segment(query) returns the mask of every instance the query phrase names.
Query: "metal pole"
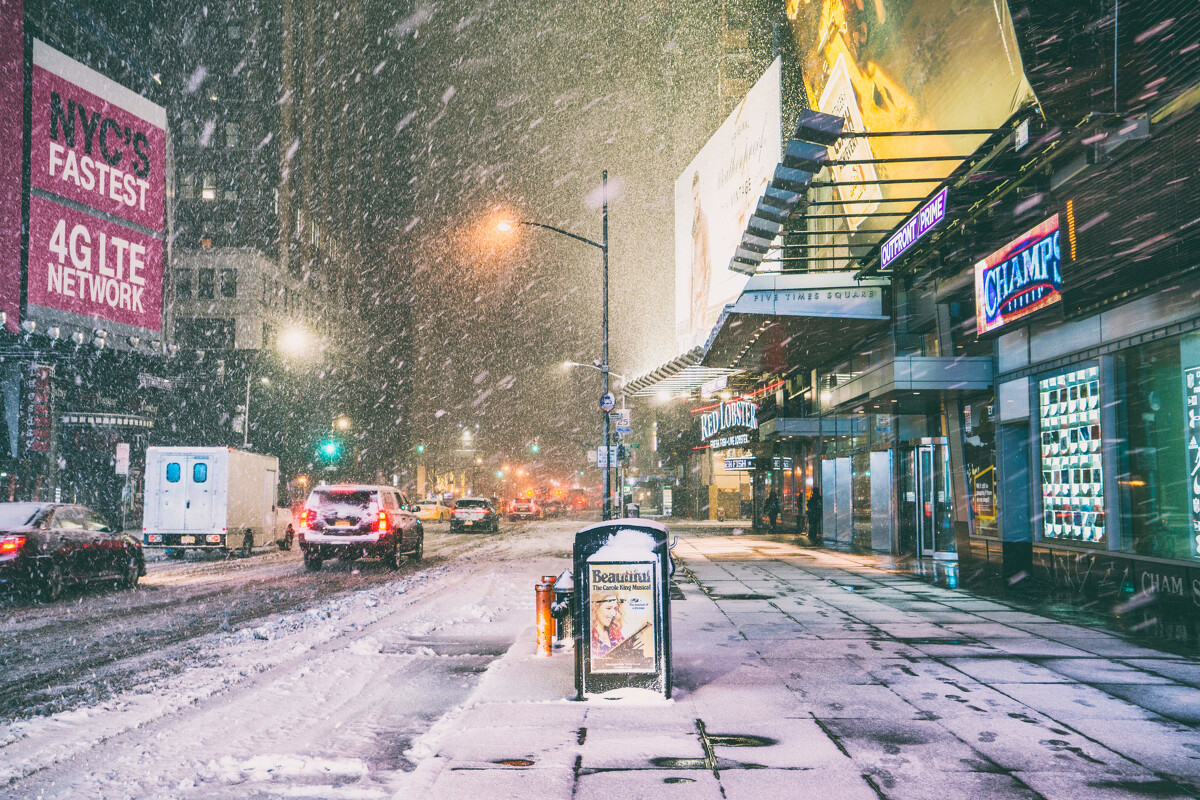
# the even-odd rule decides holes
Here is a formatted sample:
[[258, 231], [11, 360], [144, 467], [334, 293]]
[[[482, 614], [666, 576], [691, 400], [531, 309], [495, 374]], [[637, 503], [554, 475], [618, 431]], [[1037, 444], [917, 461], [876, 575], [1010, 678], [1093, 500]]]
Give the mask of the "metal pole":
[[244, 434], [243, 449], [248, 449], [248, 433], [249, 423], [250, 401], [251, 384], [253, 377], [252, 373], [248, 373], [247, 379], [246, 396], [243, 420], [243, 432]]
[[[608, 213], [607, 190], [607, 169], [602, 174], [602, 248], [603, 263], [602, 272], [602, 350], [601, 362], [602, 384], [602, 395], [609, 393], [609, 345], [608, 250]], [[603, 484], [604, 497], [602, 507], [602, 520], [612, 519], [611, 474], [611, 450], [610, 420], [608, 411], [602, 409], [602, 432], [605, 456]]]

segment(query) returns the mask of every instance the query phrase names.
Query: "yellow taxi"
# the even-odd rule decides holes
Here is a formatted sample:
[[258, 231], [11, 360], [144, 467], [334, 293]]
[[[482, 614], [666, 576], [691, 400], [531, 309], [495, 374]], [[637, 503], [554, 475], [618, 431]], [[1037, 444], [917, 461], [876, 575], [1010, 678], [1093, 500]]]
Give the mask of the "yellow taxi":
[[441, 500], [434, 498], [428, 498], [417, 502], [417, 516], [419, 520], [426, 521], [448, 521], [451, 517], [451, 509], [447, 506], [443, 504]]

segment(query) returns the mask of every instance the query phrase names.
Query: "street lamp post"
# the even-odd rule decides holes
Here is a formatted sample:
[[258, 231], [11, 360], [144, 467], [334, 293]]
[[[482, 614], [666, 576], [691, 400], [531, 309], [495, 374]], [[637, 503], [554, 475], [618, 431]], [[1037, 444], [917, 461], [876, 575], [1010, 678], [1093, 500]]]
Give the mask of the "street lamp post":
[[[602, 379], [601, 396], [606, 395], [609, 391], [609, 332], [608, 265], [609, 259], [608, 224], [607, 169], [602, 174], [602, 237], [600, 243], [554, 226], [542, 223], [522, 220], [511, 222], [501, 222], [497, 227], [502, 231], [510, 231], [513, 225], [524, 225], [546, 229], [600, 249], [602, 253], [602, 353], [599, 368]], [[611, 479], [610, 470], [606, 461], [603, 477], [603, 485], [604, 497], [602, 509], [602, 520], [611, 519]], [[611, 445], [610, 422], [607, 411], [602, 410], [602, 439], [606, 458]]]
[[[620, 515], [624, 517], [624, 497], [623, 488], [624, 482], [621, 478], [621, 468], [618, 462], [617, 471], [618, 500], [617, 508]], [[597, 363], [590, 364], [568, 360], [563, 362], [563, 368], [582, 367], [603, 371]], [[622, 386], [628, 383], [628, 377], [609, 370], [608, 374], [618, 379]], [[624, 392], [621, 393], [621, 407], [623, 411], [626, 407]], [[606, 463], [605, 472], [607, 477], [609, 469]], [[609, 413], [605, 412], [606, 421]]]

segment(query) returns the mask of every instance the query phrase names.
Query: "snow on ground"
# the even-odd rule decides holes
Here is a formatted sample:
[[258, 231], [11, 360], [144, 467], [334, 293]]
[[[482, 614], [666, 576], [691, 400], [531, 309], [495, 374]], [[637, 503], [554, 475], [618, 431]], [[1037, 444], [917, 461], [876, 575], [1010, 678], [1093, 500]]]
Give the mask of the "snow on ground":
[[[533, 590], [527, 575], [547, 553], [562, 558], [576, 525], [541, 525], [533, 536], [522, 527], [501, 538], [444, 537], [461, 545], [443, 547], [448, 561], [396, 580], [339, 596], [307, 609], [276, 615], [242, 628], [193, 640], [191, 657], [179, 673], [136, 686], [100, 704], [0, 725], [0, 797], [378, 797], [390, 795], [389, 776], [412, 767], [406, 753], [415, 739], [448, 710], [462, 702], [492, 659], [503, 653], [532, 618]], [[562, 569], [562, 561], [550, 560], [544, 570]]]

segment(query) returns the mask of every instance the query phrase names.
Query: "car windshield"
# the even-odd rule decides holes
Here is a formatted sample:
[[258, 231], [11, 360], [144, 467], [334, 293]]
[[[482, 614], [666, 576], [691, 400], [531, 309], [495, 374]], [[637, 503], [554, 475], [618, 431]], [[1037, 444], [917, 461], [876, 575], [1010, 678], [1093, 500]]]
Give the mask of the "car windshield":
[[373, 499], [374, 492], [359, 490], [322, 490], [313, 492], [310, 506], [316, 509], [323, 515], [328, 515], [332, 514], [357, 516], [367, 509]]
[[456, 503], [455, 508], [487, 508], [487, 500], [480, 500], [468, 499], [466, 500], [461, 500]]
[[46, 506], [38, 503], [0, 503], [0, 528], [6, 528], [21, 527], [29, 525], [37, 515]]

